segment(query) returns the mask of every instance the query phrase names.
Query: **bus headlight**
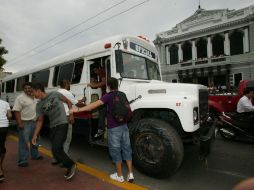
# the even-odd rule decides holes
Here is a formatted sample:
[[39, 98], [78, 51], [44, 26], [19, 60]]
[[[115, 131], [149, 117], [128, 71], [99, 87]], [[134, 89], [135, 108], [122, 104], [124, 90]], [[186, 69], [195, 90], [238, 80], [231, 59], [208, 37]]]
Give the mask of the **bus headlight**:
[[196, 106], [193, 110], [193, 121], [194, 125], [198, 124], [199, 120], [198, 109]]

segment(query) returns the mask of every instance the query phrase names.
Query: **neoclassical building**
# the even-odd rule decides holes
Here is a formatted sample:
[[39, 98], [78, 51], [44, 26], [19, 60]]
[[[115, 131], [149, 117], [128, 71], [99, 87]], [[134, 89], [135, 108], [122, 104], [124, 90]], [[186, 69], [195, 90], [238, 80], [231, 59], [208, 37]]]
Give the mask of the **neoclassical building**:
[[170, 30], [157, 34], [154, 42], [160, 54], [161, 68], [164, 81], [173, 82], [196, 83], [208, 86], [224, 86], [226, 87], [237, 86], [240, 80], [247, 79], [254, 79], [254, 5], [245, 8], [237, 10], [222, 9], [214, 10], [206, 10], [199, 7], [197, 11], [191, 16], [180, 23]]

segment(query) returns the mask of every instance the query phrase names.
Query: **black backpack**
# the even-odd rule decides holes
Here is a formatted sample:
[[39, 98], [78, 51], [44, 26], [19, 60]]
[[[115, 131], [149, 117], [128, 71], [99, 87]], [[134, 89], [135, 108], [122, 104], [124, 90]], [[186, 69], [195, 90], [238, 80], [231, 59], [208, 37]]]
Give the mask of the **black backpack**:
[[111, 92], [113, 93], [112, 108], [112, 115], [116, 122], [120, 123], [122, 124], [127, 123], [131, 120], [133, 113], [131, 109], [127, 98], [125, 94], [126, 93], [124, 93], [120, 91], [115, 91], [117, 92]]

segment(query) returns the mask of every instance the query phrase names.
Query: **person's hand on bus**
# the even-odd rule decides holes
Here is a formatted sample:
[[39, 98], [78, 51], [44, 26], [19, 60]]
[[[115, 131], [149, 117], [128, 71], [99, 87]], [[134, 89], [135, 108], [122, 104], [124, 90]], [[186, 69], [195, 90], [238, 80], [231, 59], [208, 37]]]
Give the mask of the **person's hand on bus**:
[[94, 82], [90, 82], [92, 83], [88, 83], [87, 86], [88, 87], [94, 88], [93, 87]]
[[74, 114], [72, 113], [78, 112], [78, 108], [72, 108], [69, 110], [69, 114]]
[[82, 99], [78, 100], [78, 102], [83, 103], [87, 102], [86, 101], [86, 97], [84, 96]]

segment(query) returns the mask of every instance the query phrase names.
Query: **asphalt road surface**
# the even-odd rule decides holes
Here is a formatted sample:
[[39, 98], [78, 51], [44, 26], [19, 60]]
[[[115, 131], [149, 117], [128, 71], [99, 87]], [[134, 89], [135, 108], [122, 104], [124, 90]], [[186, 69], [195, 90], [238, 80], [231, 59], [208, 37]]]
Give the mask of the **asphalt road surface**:
[[[245, 179], [254, 176], [254, 144], [225, 140], [218, 136], [215, 140], [213, 144], [211, 153], [207, 160], [208, 161], [200, 161], [198, 155], [198, 150], [196, 146], [191, 144], [185, 145], [185, 155], [183, 163], [181, 167], [175, 175], [165, 179], [157, 179], [149, 177], [135, 170], [134, 169], [135, 183], [153, 190], [186, 190], [184, 189], [193, 190], [231, 190], [236, 184]], [[92, 146], [85, 142], [82, 137], [74, 136], [70, 151], [71, 156], [76, 160], [89, 166], [109, 174], [114, 172], [114, 167], [109, 157], [107, 148]], [[44, 136], [41, 141], [42, 146], [50, 149], [49, 139]]]

